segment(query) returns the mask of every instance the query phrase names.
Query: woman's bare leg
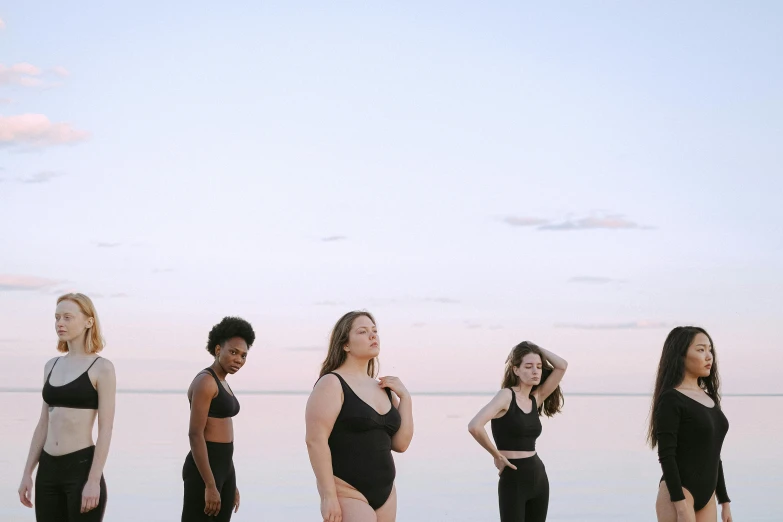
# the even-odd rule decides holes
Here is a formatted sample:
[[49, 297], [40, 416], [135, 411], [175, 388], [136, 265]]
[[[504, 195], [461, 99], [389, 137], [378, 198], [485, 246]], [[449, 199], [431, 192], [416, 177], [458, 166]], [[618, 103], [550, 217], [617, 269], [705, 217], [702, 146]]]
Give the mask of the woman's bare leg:
[[696, 522], [717, 522], [718, 518], [718, 513], [716, 499], [714, 493], [709, 502], [700, 510], [696, 514]]
[[[665, 482], [661, 481], [659, 485], [659, 489], [656, 501], [656, 512], [658, 522], [677, 522], [677, 513], [674, 505], [670, 498], [669, 492]], [[683, 488], [686, 502], [690, 510], [693, 510], [694, 502], [692, 495], [687, 489]]]
[[369, 504], [364, 496], [354, 487], [338, 477], [334, 477], [338, 499], [342, 512], [342, 518], [343, 522], [377, 522], [377, 517], [375, 512]]
[[395, 484], [388, 499], [376, 512], [377, 518], [377, 522], [396, 522], [397, 500], [396, 486]]
[[345, 498], [337, 497], [342, 511], [342, 522], [377, 522], [377, 517], [375, 512], [369, 504], [360, 500], [349, 498]]

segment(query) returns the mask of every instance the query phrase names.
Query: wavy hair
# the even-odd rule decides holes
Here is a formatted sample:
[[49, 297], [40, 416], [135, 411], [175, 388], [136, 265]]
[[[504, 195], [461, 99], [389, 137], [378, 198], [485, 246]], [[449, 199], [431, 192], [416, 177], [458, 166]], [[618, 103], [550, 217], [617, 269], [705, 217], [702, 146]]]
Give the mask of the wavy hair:
[[[344, 348], [348, 343], [351, 329], [354, 322], [359, 317], [364, 316], [370, 319], [375, 326], [376, 322], [374, 318], [368, 311], [351, 311], [342, 316], [336, 323], [332, 330], [326, 359], [323, 361], [319, 376], [320, 377], [337, 369], [343, 364], [347, 358], [347, 354]], [[370, 360], [367, 369], [368, 376], [376, 378], [379, 368], [379, 362], [377, 357]]]
[[[505, 368], [501, 386], [503, 388], [509, 388], [519, 384], [519, 378], [514, 372], [514, 368], [520, 366], [525, 355], [531, 354], [536, 354], [541, 358], [542, 364], [542, 376], [540, 384], [533, 386], [531, 391], [535, 391], [548, 377], [552, 372], [554, 367], [537, 345], [528, 341], [524, 341], [513, 348], [506, 359]], [[538, 413], [546, 416], [551, 417], [560, 412], [564, 404], [564, 396], [559, 385], [538, 407]]]

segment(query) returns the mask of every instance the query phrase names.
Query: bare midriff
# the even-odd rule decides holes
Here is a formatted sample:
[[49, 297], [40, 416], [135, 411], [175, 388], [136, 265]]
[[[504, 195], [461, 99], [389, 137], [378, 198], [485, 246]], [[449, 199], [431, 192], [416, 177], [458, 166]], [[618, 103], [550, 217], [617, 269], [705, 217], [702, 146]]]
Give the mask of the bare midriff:
[[226, 443], [234, 442], [232, 418], [220, 418], [208, 417], [204, 431], [204, 439], [209, 442]]
[[65, 455], [94, 445], [92, 434], [95, 420], [97, 416], [97, 410], [59, 407], [50, 408], [46, 439], [43, 450], [53, 456]]
[[515, 451], [499, 450], [500, 453], [508, 459], [522, 459], [531, 457], [535, 455], [537, 451]]

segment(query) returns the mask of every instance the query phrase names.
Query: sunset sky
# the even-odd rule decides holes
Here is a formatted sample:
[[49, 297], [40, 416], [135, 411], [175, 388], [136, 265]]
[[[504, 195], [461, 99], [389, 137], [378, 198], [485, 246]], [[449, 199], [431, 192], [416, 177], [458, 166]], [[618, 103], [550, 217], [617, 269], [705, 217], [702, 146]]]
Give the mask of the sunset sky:
[[184, 389], [194, 373], [211, 362], [204, 348], [208, 330], [225, 315], [239, 315], [253, 322], [259, 336], [245, 369], [232, 379], [239, 390], [309, 390], [316, 377], [331, 326], [347, 310], [364, 307], [376, 315], [382, 340], [381, 373], [399, 375], [412, 391], [493, 390], [499, 385], [505, 356], [513, 345], [527, 338], [568, 359], [565, 391], [648, 392], [666, 333], [677, 324], [699, 324], [713, 334], [726, 393], [783, 392], [780, 382], [783, 297], [783, 175], [783, 76], [780, 2], [658, 2], [535, 4], [514, 2], [338, 3], [265, 1], [221, 4], [202, 2], [33, 2], [6, 2], [0, 11], [0, 350], [7, 368], [2, 387], [40, 387], [43, 363], [56, 354], [53, 318], [56, 296], [71, 289], [93, 296], [109, 343], [103, 354], [116, 362], [119, 388]]

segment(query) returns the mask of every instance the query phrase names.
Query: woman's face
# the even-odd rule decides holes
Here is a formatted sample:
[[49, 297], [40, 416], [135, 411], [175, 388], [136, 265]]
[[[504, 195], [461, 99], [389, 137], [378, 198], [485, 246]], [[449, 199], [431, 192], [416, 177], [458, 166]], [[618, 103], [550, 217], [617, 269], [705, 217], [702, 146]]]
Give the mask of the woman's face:
[[222, 344], [216, 347], [216, 356], [222, 368], [229, 374], [233, 374], [239, 371], [245, 363], [249, 350], [247, 343], [242, 337], [233, 337]]
[[702, 333], [698, 333], [693, 339], [687, 350], [685, 358], [685, 369], [688, 374], [698, 377], [709, 377], [711, 371], [713, 360], [712, 345], [708, 336]]
[[56, 331], [59, 341], [70, 342], [83, 336], [87, 329], [91, 328], [94, 322], [92, 318], [87, 318], [76, 302], [66, 299], [57, 304], [55, 315], [55, 325]]
[[542, 373], [542, 363], [541, 358], [538, 354], [532, 353], [528, 353], [523, 357], [519, 366], [514, 368], [514, 372], [519, 379], [520, 384], [531, 386], [535, 386], [540, 384]]
[[354, 320], [350, 330], [348, 343], [344, 348], [348, 354], [359, 358], [368, 360], [378, 356], [380, 351], [380, 340], [378, 335], [376, 326], [369, 317], [363, 315], [358, 317]]

